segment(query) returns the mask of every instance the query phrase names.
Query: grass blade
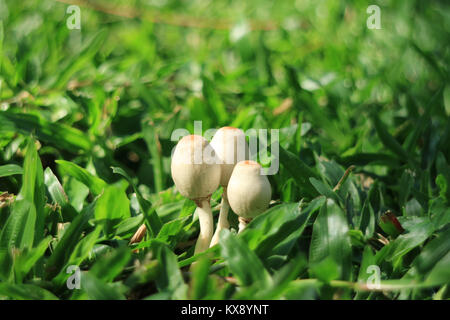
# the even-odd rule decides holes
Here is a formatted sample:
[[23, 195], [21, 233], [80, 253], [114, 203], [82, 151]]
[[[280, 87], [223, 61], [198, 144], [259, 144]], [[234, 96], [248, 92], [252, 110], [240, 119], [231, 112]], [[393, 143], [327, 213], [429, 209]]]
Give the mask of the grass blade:
[[6, 297], [11, 298], [17, 300], [59, 300], [54, 294], [40, 287], [34, 285], [28, 284], [18, 284], [4, 283], [0, 283], [0, 297]]
[[[246, 286], [254, 285], [260, 288], [267, 288], [271, 283], [271, 277], [255, 253], [249, 249], [249, 247], [240, 239], [231, 233], [226, 229], [221, 231], [219, 242], [222, 254], [231, 271], [237, 278], [239, 285]], [[252, 265], [252, 269], [248, 267]]]
[[327, 203], [323, 205], [314, 223], [309, 255], [310, 263], [313, 266], [320, 263], [328, 257], [335, 263], [338, 269], [339, 278], [349, 280], [351, 273], [351, 262], [352, 250], [350, 240], [348, 233], [349, 228], [343, 210], [333, 201], [328, 199]]
[[121, 175], [128, 181], [135, 191], [138, 202], [141, 209], [148, 224], [147, 229], [151, 231], [154, 237], [160, 232], [162, 225], [161, 220], [157, 214], [155, 209], [148, 200], [144, 199], [141, 193], [138, 189], [135, 184], [126, 172], [122, 169], [118, 167], [112, 167], [113, 172]]
[[35, 208], [31, 202], [25, 199], [15, 201], [11, 211], [11, 214], [5, 224], [0, 235], [0, 248], [6, 249], [7, 248], [16, 248], [20, 249], [27, 248], [31, 248], [33, 245], [35, 231], [36, 217], [36, 212]]
[[105, 181], [95, 176], [90, 173], [85, 169], [71, 162], [63, 160], [57, 160], [55, 161], [59, 166], [59, 168], [62, 174], [68, 175], [73, 177], [87, 186], [91, 192], [95, 195], [99, 195], [107, 185]]
[[66, 125], [57, 123], [54, 123], [32, 114], [21, 114], [8, 111], [2, 111], [0, 114], [0, 133], [18, 132], [24, 135], [35, 134], [38, 139], [52, 144], [72, 153], [76, 153], [81, 150], [83, 151], [90, 150], [92, 146], [90, 141], [82, 131]]
[[20, 166], [13, 164], [9, 164], [1, 166], [0, 167], [0, 177], [4, 177], [13, 175], [22, 174], [23, 174], [23, 170]]
[[308, 196], [313, 197], [320, 195], [311, 183], [309, 179], [311, 177], [319, 179], [321, 178], [300, 159], [292, 153], [284, 149], [280, 146], [279, 148], [280, 162], [292, 176], [302, 191], [304, 191]]

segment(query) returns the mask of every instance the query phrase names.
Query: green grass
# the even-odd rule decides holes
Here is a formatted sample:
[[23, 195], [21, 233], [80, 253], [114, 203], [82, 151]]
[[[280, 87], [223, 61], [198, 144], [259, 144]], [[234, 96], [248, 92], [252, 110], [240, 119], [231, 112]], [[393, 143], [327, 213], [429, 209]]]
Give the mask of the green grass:
[[[0, 299], [448, 299], [450, 295], [450, 84], [449, 80], [450, 8], [446, 1], [291, 1], [128, 1], [93, 1], [81, 7], [81, 31], [66, 28], [67, 4], [51, 0], [39, 1], [0, 1]], [[193, 132], [194, 121], [202, 121], [203, 130], [228, 126], [250, 129], [280, 129], [280, 170], [270, 178], [273, 202], [266, 212], [252, 221], [243, 233], [223, 232], [219, 245], [202, 254], [192, 256], [200, 225], [193, 213], [196, 205], [176, 192], [170, 175], [171, 133], [179, 127]], [[382, 30], [367, 29], [368, 5], [380, 5]], [[81, 289], [68, 289], [69, 265], [81, 267]], [[130, 239], [143, 223], [149, 229], [141, 243], [129, 245]], [[216, 222], [222, 189], [212, 195], [213, 212]], [[380, 287], [369, 286], [378, 266], [380, 273]], [[237, 217], [231, 214], [232, 230], [237, 228]]]

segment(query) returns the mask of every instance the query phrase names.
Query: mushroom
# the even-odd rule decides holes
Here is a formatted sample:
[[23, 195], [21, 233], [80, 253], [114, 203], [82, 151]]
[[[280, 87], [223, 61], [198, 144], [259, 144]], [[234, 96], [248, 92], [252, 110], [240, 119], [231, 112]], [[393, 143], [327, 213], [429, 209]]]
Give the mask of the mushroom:
[[177, 188], [182, 195], [196, 202], [197, 207], [196, 211], [198, 214], [200, 225], [200, 234], [195, 247], [195, 254], [205, 251], [209, 246], [213, 233], [213, 220], [210, 202], [211, 194], [218, 188], [221, 175], [221, 167], [213, 149], [206, 139], [201, 136], [195, 135], [189, 135], [181, 139], [177, 145], [172, 156], [171, 169], [171, 174]]
[[229, 208], [230, 208], [227, 196], [227, 188], [231, 175], [236, 163], [247, 159], [249, 151], [245, 138], [245, 133], [240, 129], [232, 127], [223, 127], [218, 130], [211, 141], [211, 145], [216, 152], [216, 154], [220, 161], [221, 167], [221, 175], [220, 184], [223, 188], [223, 193], [221, 203], [219, 216], [216, 230], [211, 241], [210, 248], [218, 243], [220, 231], [229, 228], [228, 215]]
[[232, 210], [239, 216], [239, 232], [241, 232], [252, 219], [266, 210], [269, 204], [271, 197], [271, 187], [267, 176], [261, 174], [261, 165], [254, 161], [248, 160], [239, 162], [235, 167], [228, 184], [227, 192], [228, 200]]

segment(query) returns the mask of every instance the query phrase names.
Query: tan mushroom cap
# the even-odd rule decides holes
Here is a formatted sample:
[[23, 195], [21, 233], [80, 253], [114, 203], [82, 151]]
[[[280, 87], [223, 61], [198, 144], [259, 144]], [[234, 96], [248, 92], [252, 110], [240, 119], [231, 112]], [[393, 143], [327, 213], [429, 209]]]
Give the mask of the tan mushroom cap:
[[254, 161], [246, 160], [238, 163], [235, 167], [230, 178], [227, 190], [228, 199], [230, 206], [235, 213], [241, 217], [247, 219], [253, 218], [266, 210], [271, 199], [271, 187], [267, 176], [261, 174], [261, 165]]
[[176, 187], [183, 196], [193, 200], [210, 196], [219, 186], [221, 174], [221, 168], [217, 157], [214, 150], [207, 140], [201, 136], [197, 135], [189, 135], [182, 138], [178, 143], [172, 156], [171, 169], [172, 177], [175, 183]]
[[223, 127], [218, 130], [211, 141], [211, 144], [215, 151], [217, 156], [221, 162], [221, 168], [222, 166], [220, 185], [227, 186], [235, 165], [239, 162], [248, 158], [249, 150], [245, 137], [245, 133], [240, 129], [232, 127]]

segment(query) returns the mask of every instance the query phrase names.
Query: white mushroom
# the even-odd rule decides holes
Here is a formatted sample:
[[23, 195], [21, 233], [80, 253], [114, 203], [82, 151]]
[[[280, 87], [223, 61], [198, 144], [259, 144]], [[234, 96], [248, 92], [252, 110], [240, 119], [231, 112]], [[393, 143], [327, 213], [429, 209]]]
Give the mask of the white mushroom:
[[229, 203], [232, 209], [239, 217], [239, 233], [245, 228], [249, 221], [266, 210], [269, 204], [271, 197], [271, 187], [267, 176], [261, 174], [261, 165], [254, 161], [246, 160], [248, 161], [241, 161], [235, 166], [228, 184], [227, 193]]
[[197, 135], [190, 135], [181, 139], [178, 143], [172, 156], [171, 169], [172, 177], [179, 192], [184, 196], [195, 201], [200, 224], [200, 234], [195, 247], [195, 254], [202, 252], [208, 248], [213, 234], [213, 220], [210, 203], [211, 194], [218, 188], [221, 175], [221, 167], [213, 149], [206, 139]]
[[229, 204], [227, 196], [227, 186], [236, 163], [244, 160], [248, 158], [248, 146], [245, 139], [245, 133], [240, 129], [232, 127], [223, 127], [216, 132], [211, 142], [211, 145], [214, 149], [221, 163], [221, 175], [220, 184], [223, 188], [223, 192], [220, 209], [218, 223], [210, 245], [211, 247], [217, 244], [219, 239], [219, 234], [222, 229], [228, 229], [229, 225], [228, 218]]

